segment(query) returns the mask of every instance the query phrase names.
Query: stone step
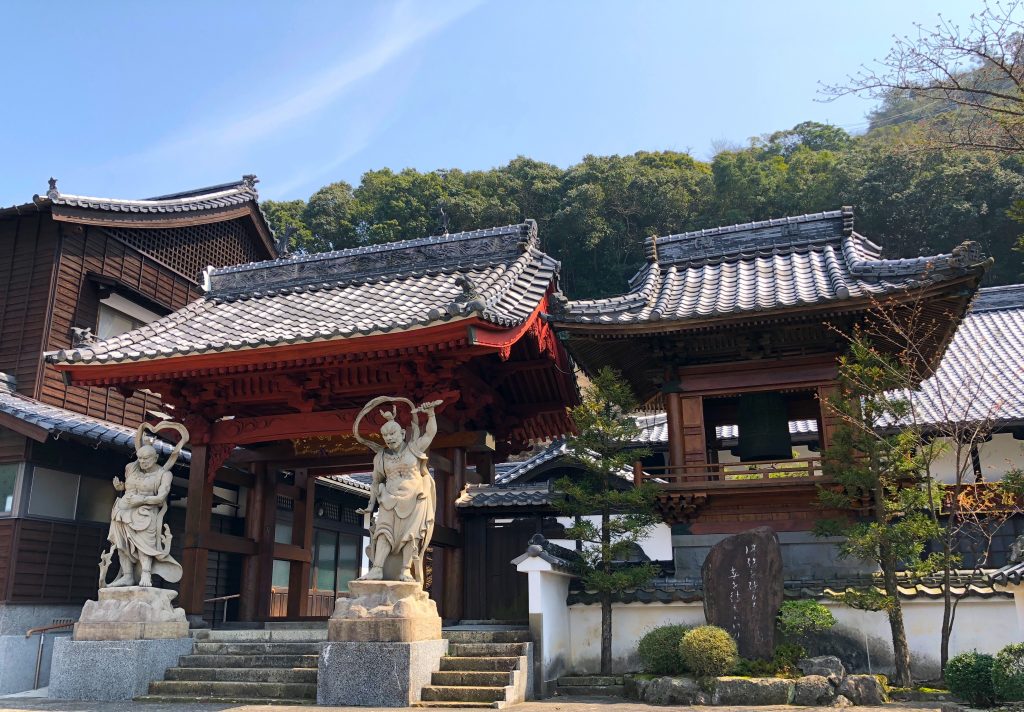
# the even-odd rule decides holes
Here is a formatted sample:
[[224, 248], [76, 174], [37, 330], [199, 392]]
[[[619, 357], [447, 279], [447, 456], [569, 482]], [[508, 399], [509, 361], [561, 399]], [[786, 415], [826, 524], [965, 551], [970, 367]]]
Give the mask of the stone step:
[[452, 709], [499, 708], [503, 706], [503, 702], [475, 702], [453, 701], [422, 701], [412, 703], [411, 707], [424, 708], [447, 708]]
[[263, 698], [286, 699], [305, 699], [316, 700], [317, 685], [306, 683], [282, 683], [219, 681], [186, 681], [164, 680], [149, 683], [149, 695], [172, 696], [230, 698], [238, 697], [252, 699]]
[[309, 683], [316, 684], [318, 668], [250, 668], [230, 667], [226, 668], [210, 667], [177, 667], [167, 670], [165, 679], [180, 681], [224, 681], [247, 682], [290, 683]]
[[194, 654], [179, 657], [179, 667], [199, 668], [310, 668], [314, 669], [318, 668], [319, 655], [285, 655], [265, 654], [257, 655]]
[[585, 676], [564, 676], [558, 679], [557, 683], [559, 687], [566, 686], [602, 686], [623, 685], [623, 678], [619, 676], [587, 675]]
[[468, 657], [446, 656], [441, 659], [440, 671], [511, 671], [516, 669], [519, 662], [519, 657], [490, 657], [478, 656]]
[[322, 644], [312, 642], [205, 642], [200, 641], [194, 644], [193, 654], [202, 655], [320, 655]]
[[563, 686], [559, 685], [556, 690], [555, 694], [561, 696], [595, 696], [618, 697], [624, 697], [624, 685], [597, 685], [593, 686], [583, 685]]
[[316, 704], [316, 699], [267, 698], [263, 697], [250, 698], [240, 697], [215, 697], [207, 695], [198, 696], [176, 695], [157, 695], [149, 694], [134, 698], [135, 702], [154, 703], [193, 704], [198, 703], [229, 705], [277, 705], [285, 707], [296, 706], [310, 706]]
[[528, 643], [450, 643], [448, 654], [455, 657], [508, 657], [525, 655]]
[[315, 629], [268, 629], [246, 630], [210, 630], [194, 631], [193, 636], [197, 642], [231, 642], [235, 643], [284, 642], [310, 643], [323, 642], [327, 641], [327, 628]]
[[476, 686], [453, 686], [429, 685], [422, 688], [421, 699], [426, 702], [437, 701], [464, 702], [497, 702], [506, 700], [506, 687]]
[[516, 643], [531, 642], [530, 630], [466, 630], [455, 629], [442, 631], [442, 636], [452, 643]]
[[509, 671], [441, 671], [433, 673], [431, 681], [433, 685], [444, 686], [469, 686], [502, 687], [513, 684], [513, 673]]

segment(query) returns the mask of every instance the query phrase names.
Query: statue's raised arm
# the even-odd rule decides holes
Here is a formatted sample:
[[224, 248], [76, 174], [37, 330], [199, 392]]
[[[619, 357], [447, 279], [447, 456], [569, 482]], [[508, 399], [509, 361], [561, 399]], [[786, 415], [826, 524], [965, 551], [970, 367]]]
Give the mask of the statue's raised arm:
[[427, 422], [423, 434], [415, 438], [414, 443], [418, 450], [422, 452], [426, 452], [437, 432], [437, 427], [435, 409], [444, 402], [440, 400], [423, 403], [412, 410], [414, 420], [418, 418], [418, 413], [423, 413], [427, 415]]

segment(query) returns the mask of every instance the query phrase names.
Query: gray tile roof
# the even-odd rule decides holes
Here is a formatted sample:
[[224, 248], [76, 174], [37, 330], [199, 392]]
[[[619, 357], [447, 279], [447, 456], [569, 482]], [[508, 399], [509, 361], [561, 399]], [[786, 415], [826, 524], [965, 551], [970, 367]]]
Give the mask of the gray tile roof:
[[495, 507], [539, 507], [553, 504], [559, 495], [554, 491], [553, 482], [544, 482], [515, 485], [468, 484], [456, 501], [456, 506], [460, 508]]
[[928, 424], [942, 422], [951, 417], [964, 421], [992, 418], [998, 423], [1024, 422], [1024, 284], [981, 289], [970, 310], [960, 324], [934, 375], [922, 384], [916, 400], [920, 420]]
[[53, 363], [116, 363], [284, 344], [316, 342], [387, 333], [477, 316], [490, 323], [507, 328], [522, 324], [540, 303], [558, 275], [559, 263], [539, 250], [535, 223], [531, 223], [210, 270], [206, 277], [208, 291], [204, 297], [162, 319], [112, 339], [48, 355]]
[[[614, 594], [614, 601], [621, 603], [652, 603], [695, 602], [703, 600], [703, 586], [700, 579], [660, 578], [643, 587]], [[864, 575], [821, 579], [794, 579], [784, 581], [784, 596], [789, 599], [817, 598], [826, 599], [841, 594], [849, 588], [859, 589], [873, 587], [882, 592], [880, 575]], [[952, 595], [979, 598], [1012, 598], [1011, 593], [995, 589], [987, 576], [973, 571], [954, 572], [951, 582]], [[898, 572], [899, 596], [904, 599], [940, 599], [943, 595], [943, 584], [940, 575], [917, 577], [908, 572]], [[568, 596], [568, 603], [589, 605], [601, 602], [597, 591], [583, 590], [576, 581]]]
[[[5, 380], [0, 377], [0, 412], [45, 430], [56, 439], [66, 436], [94, 445], [100, 445], [134, 453], [135, 429], [71, 411], [38, 401], [13, 391]], [[171, 452], [172, 446], [158, 438], [150, 441], [163, 456]], [[181, 454], [182, 461], [187, 462], [190, 454], [186, 451]]]
[[966, 242], [948, 254], [910, 259], [881, 259], [881, 247], [853, 231], [852, 208], [647, 239], [648, 263], [631, 280], [629, 293], [606, 299], [565, 301], [552, 307], [552, 320], [561, 324], [616, 325], [696, 321], [728, 316], [877, 296], [982, 270], [987, 266], [977, 243]]
[[1010, 563], [990, 574], [990, 579], [993, 584], [1000, 585], [1012, 584], [1013, 585], [1020, 584], [1024, 578], [1024, 562]]
[[177, 213], [197, 211], [235, 206], [259, 199], [255, 185], [258, 181], [255, 176], [246, 176], [240, 181], [168, 195], [139, 200], [117, 199], [76, 195], [62, 193], [53, 185], [46, 195], [53, 205], [58, 205], [107, 211], [138, 213]]
[[[540, 468], [550, 463], [563, 466], [579, 466], [571, 454], [567, 441], [561, 438], [554, 440], [543, 449], [526, 459], [516, 462], [504, 463], [495, 465], [495, 486], [504, 486], [509, 485], [535, 472]], [[633, 483], [633, 470], [621, 470], [616, 474], [623, 479]]]
[[329, 481], [340, 486], [340, 488], [365, 496], [369, 496], [371, 485], [372, 475], [369, 473], [355, 475], [343, 474], [328, 475], [319, 477], [319, 479]]

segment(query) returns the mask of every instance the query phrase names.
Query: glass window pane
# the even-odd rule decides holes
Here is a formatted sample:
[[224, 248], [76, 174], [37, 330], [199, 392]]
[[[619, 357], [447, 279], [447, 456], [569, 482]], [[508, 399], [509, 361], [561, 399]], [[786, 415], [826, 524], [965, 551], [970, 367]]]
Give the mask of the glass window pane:
[[130, 331], [137, 326], [137, 321], [125, 314], [104, 304], [100, 304], [97, 329], [97, 337], [100, 339], [107, 339]]
[[289, 522], [277, 521], [275, 527], [275, 534], [274, 539], [275, 543], [290, 544], [292, 543], [292, 524]]
[[286, 588], [289, 586], [290, 562], [282, 560], [273, 560], [272, 586], [275, 588]]
[[37, 467], [33, 471], [28, 512], [32, 515], [70, 519], [75, 518], [79, 479], [78, 475]]
[[12, 513], [13, 509], [14, 496], [20, 470], [20, 464], [5, 464], [0, 466], [0, 514], [8, 514]]
[[337, 583], [339, 592], [348, 590], [348, 583], [357, 577], [362, 553], [360, 550], [362, 538], [358, 536], [341, 535], [337, 569]]
[[316, 532], [316, 556], [314, 563], [316, 570], [316, 578], [313, 586], [319, 591], [335, 591], [335, 560], [337, 549], [337, 539], [338, 535], [334, 532], [320, 530]]
[[117, 494], [110, 480], [103, 480], [86, 477], [81, 477], [76, 514], [76, 519], [100, 522], [109, 522], [112, 506]]

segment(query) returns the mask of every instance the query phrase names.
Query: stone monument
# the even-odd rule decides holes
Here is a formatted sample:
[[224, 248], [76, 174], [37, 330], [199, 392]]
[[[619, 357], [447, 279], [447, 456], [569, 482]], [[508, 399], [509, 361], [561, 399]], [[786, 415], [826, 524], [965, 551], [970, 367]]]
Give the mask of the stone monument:
[[[153, 574], [172, 584], [180, 580], [183, 568], [170, 556], [171, 533], [164, 521], [172, 478], [172, 469], [188, 439], [188, 432], [181, 424], [166, 422], [153, 426], [142, 424], [135, 435], [136, 460], [125, 466], [124, 481], [115, 476], [112, 485], [121, 494], [113, 503], [108, 534], [109, 550], [100, 556], [98, 601], [87, 601], [71, 638], [56, 640], [51, 670], [50, 697], [65, 699], [111, 700], [130, 699], [147, 691], [149, 681], [162, 679], [164, 672], [193, 647], [184, 610], [172, 606], [176, 591], [153, 587]], [[163, 429], [173, 429], [181, 436], [165, 463], [160, 466], [156, 449], [145, 441], [146, 433], [154, 434]], [[106, 574], [116, 553], [120, 570], [118, 577], [108, 584]]]
[[751, 659], [771, 659], [774, 652], [775, 619], [783, 601], [783, 580], [781, 550], [776, 532], [767, 527], [759, 527], [724, 539], [712, 547], [702, 567], [702, 577], [704, 592], [704, 609], [707, 622], [727, 630], [736, 639], [741, 657]]
[[[448, 646], [441, 636], [441, 621], [435, 604], [424, 590], [426, 550], [431, 541], [436, 507], [436, 488], [427, 464], [429, 447], [437, 431], [435, 412], [440, 400], [416, 406], [405, 397], [380, 397], [371, 400], [359, 413], [352, 428], [354, 437], [374, 452], [370, 499], [362, 514], [371, 539], [366, 552], [372, 566], [363, 577], [349, 583], [349, 595], [338, 598], [328, 626], [328, 642], [321, 655], [318, 682], [318, 703], [322, 705], [344, 705], [400, 707], [419, 701], [422, 687], [429, 682]], [[384, 445], [362, 438], [358, 428], [367, 414], [386, 403], [392, 408], [379, 411], [385, 422], [380, 430]], [[398, 403], [409, 407], [411, 419], [411, 434], [401, 426], [398, 416]], [[421, 434], [419, 422], [420, 413], [428, 418]]]

